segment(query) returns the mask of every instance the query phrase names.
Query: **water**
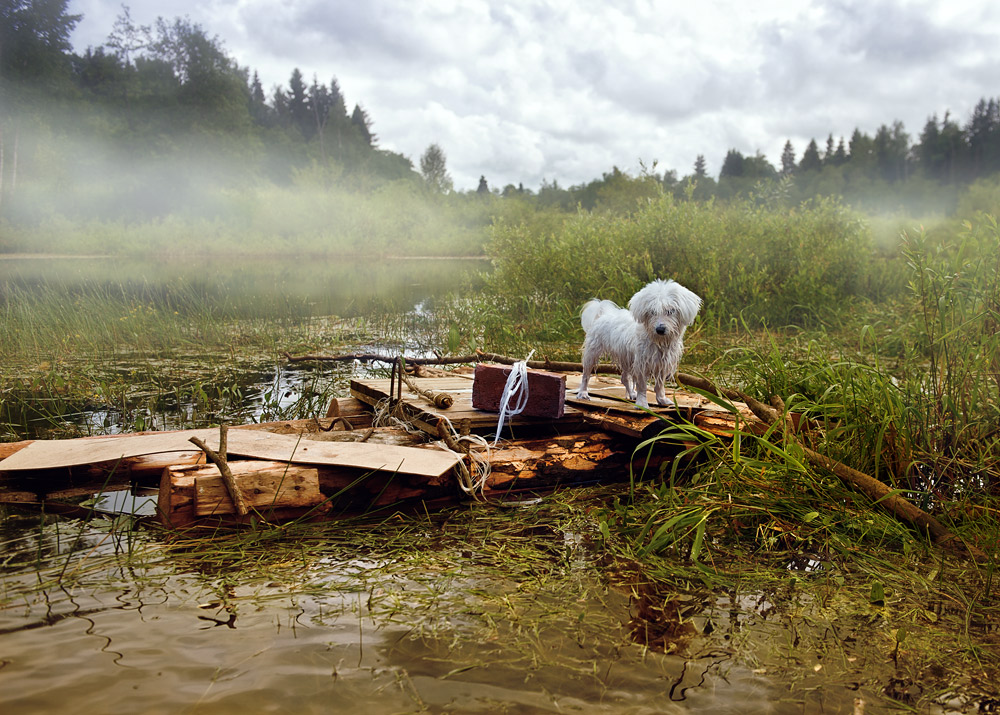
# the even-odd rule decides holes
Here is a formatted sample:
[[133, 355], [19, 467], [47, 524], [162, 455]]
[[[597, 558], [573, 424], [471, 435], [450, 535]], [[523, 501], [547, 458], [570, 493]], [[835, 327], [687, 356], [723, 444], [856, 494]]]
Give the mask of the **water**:
[[[670, 655], [649, 650], [632, 638], [634, 609], [626, 589], [610, 588], [598, 567], [599, 553], [577, 532], [562, 533], [541, 526], [520, 534], [514, 514], [488, 515], [498, 533], [481, 532], [467, 512], [431, 524], [399, 520], [399, 528], [353, 525], [349, 534], [330, 525], [314, 527], [310, 537], [261, 533], [187, 544], [165, 541], [151, 530], [112, 529], [108, 520], [48, 522], [22, 517], [21, 539], [0, 546], [7, 564], [0, 615], [0, 709], [6, 713], [63, 712], [225, 713], [256, 712], [468, 712], [699, 713], [796, 712], [821, 701], [826, 712], [851, 712], [856, 691], [840, 684], [819, 698], [805, 690], [792, 691], [746, 662], [775, 646], [767, 641], [753, 642], [745, 633], [753, 618], [764, 619], [758, 603], [718, 601], [713, 636], [700, 620]], [[739, 633], [744, 654], [734, 650], [731, 636]], [[405, 548], [391, 547], [395, 535], [406, 539]]]

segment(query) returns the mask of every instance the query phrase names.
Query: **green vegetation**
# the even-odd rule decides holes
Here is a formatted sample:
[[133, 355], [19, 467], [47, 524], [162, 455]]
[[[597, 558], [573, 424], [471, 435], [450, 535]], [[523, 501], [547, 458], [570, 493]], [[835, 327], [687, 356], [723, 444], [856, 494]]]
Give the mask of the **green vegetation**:
[[[1000, 309], [1000, 228], [986, 215], [959, 229], [907, 230], [893, 246], [858, 215], [835, 201], [818, 201], [792, 209], [759, 201], [700, 203], [663, 195], [626, 214], [583, 212], [539, 223], [503, 221], [488, 246], [495, 266], [481, 289], [434, 300], [407, 314], [385, 303], [357, 304], [357, 319], [336, 320], [333, 305], [290, 302], [280, 285], [250, 313], [254, 290], [225, 278], [192, 286], [177, 277], [151, 285], [81, 290], [27, 283], [4, 296], [4, 402], [52, 414], [52, 425], [71, 432], [61, 409], [86, 412], [86, 401], [120, 413], [124, 427], [209, 424], [218, 420], [313, 416], [343, 387], [350, 369], [309, 377], [295, 399], [281, 399], [288, 385], [278, 376], [266, 394], [258, 394], [261, 373], [283, 350], [432, 347], [458, 353], [475, 346], [517, 355], [535, 347], [553, 357], [578, 356], [580, 302], [594, 294], [624, 302], [649, 276], [674, 275], [709, 298], [703, 316], [690, 332], [684, 367], [766, 400], [778, 394], [806, 427], [795, 439], [778, 429], [725, 441], [684, 425], [672, 426], [638, 451], [666, 442], [690, 451], [663, 474], [635, 473], [631, 484], [546, 501], [545, 518], [567, 534], [582, 534], [600, 551], [605, 578], [637, 599], [633, 637], [653, 649], [683, 652], [689, 643], [722, 648], [724, 633], [738, 640], [744, 658], [759, 658], [774, 675], [797, 683], [804, 654], [870, 693], [918, 708], [963, 692], [982, 693], [1000, 670], [994, 622], [998, 607], [994, 578], [1000, 529], [1000, 461], [996, 327]], [[962, 542], [986, 552], [982, 562], [952, 554], [803, 458], [800, 443], [880, 479], [943, 522]], [[266, 529], [235, 540], [224, 536], [203, 555], [250, 569], [300, 557], [322, 532]], [[732, 613], [756, 613], [747, 598], [777, 604], [780, 633], [799, 635], [801, 645], [767, 651]], [[505, 531], [528, 523], [525, 511], [487, 517], [463, 512], [446, 516], [445, 533], [488, 542], [487, 524]], [[533, 577], [548, 567], [527, 544], [505, 563]], [[457, 640], [495, 633], [492, 596], [471, 615], [478, 625]], [[415, 548], [393, 554], [402, 569], [424, 565], [426, 554]], [[370, 606], [390, 614], [423, 602], [419, 596], [405, 606], [388, 596]], [[391, 533], [422, 534], [423, 521], [398, 517]], [[29, 434], [18, 421], [5, 416], [9, 439]], [[427, 627], [454, 638], [456, 633], [436, 621]], [[448, 562], [437, 566], [457, 575], [467, 567]], [[440, 605], [440, 592], [429, 588], [427, 599]], [[572, 620], [563, 609], [555, 609], [561, 624]]]

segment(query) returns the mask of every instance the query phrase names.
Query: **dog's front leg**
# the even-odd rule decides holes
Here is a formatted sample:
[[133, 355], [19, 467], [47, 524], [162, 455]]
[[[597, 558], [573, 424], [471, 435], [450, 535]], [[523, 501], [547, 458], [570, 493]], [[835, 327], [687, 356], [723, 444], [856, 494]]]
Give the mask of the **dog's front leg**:
[[657, 404], [664, 407], [670, 404], [665, 394], [665, 380], [661, 380], [657, 379], [655, 386], [655, 395]]
[[633, 375], [634, 395], [630, 395], [630, 398], [635, 399], [637, 407], [648, 408], [647, 383], [647, 379], [645, 374], [637, 375]]
[[637, 400], [637, 393], [633, 377], [627, 370], [623, 370], [622, 375], [622, 383], [625, 388], [627, 396], [629, 400]]

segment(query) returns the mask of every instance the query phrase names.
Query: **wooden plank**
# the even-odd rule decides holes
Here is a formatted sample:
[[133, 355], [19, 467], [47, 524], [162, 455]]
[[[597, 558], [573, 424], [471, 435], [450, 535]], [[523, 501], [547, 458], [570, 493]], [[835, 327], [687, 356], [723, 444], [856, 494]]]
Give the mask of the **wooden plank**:
[[[249, 507], [256, 509], [278, 507], [309, 507], [321, 504], [325, 498], [320, 490], [317, 468], [295, 466], [280, 462], [255, 461], [230, 462], [228, 466]], [[194, 511], [196, 517], [234, 513], [236, 510], [217, 467], [210, 465], [187, 474], [194, 477]]]
[[39, 503], [39, 496], [35, 492], [10, 490], [6, 489], [0, 489], [0, 503]]
[[322, 503], [317, 506], [301, 507], [277, 507], [263, 506], [253, 511], [246, 517], [241, 517], [233, 513], [218, 513], [214, 515], [200, 517], [195, 514], [196, 476], [200, 470], [214, 470], [214, 474], [221, 480], [217, 468], [212, 465], [208, 467], [169, 467], [163, 471], [158, 498], [157, 519], [163, 525], [173, 529], [181, 529], [209, 520], [215, 524], [236, 525], [248, 523], [253, 518], [261, 517], [274, 522], [303, 518], [313, 519], [327, 516], [330, 505]]
[[[282, 434], [306, 435], [319, 434], [330, 425], [330, 420], [325, 418], [321, 420], [311, 419], [289, 420], [231, 426], [231, 430], [259, 430]], [[371, 427], [371, 413], [365, 404], [354, 398], [340, 398], [334, 400], [340, 415], [346, 418], [354, 429]], [[0, 442], [0, 460], [3, 460], [31, 444], [37, 440], [23, 440], [15, 442]], [[90, 440], [121, 439], [142, 434], [165, 434], [170, 432], [143, 432], [94, 436], [79, 438]], [[344, 424], [340, 423], [336, 429], [342, 429]]]
[[[382, 470], [428, 476], [441, 476], [457, 464], [458, 457], [448, 452], [408, 447], [351, 442], [325, 442], [305, 440], [299, 436], [274, 434], [262, 431], [232, 430], [228, 439], [228, 454], [238, 456], [304, 464], [344, 466], [368, 470]], [[49, 469], [101, 462], [111, 462], [129, 457], [170, 452], [191, 452], [190, 436], [198, 436], [214, 449], [218, 448], [219, 440], [218, 429], [181, 431], [96, 439], [52, 440], [36, 441], [0, 462], [0, 471]]]

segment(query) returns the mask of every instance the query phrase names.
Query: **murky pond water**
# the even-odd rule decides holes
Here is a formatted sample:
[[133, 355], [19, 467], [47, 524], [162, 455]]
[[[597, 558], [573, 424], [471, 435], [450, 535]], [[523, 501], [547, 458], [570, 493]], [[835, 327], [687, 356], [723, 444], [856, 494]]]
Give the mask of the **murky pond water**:
[[[455, 712], [798, 713], [820, 704], [826, 712], [851, 712], [858, 685], [843, 683], [813, 693], [807, 680], [794, 690], [771, 681], [751, 660], [769, 649], [744, 637], [740, 654], [731, 639], [760, 611], [759, 604], [719, 601], [715, 636], [697, 619], [676, 653], [654, 652], [633, 639], [635, 606], [626, 590], [611, 588], [599, 569], [599, 552], [576, 532], [521, 525], [531, 516], [462, 511], [434, 521], [391, 520], [381, 525], [318, 525], [289, 532], [265, 531], [173, 541], [151, 528], [128, 529], [102, 518], [87, 522], [8, 514], [0, 556], [5, 560], [0, 617], [0, 709], [6, 713], [35, 712]], [[814, 675], [809, 662], [802, 673]]]

